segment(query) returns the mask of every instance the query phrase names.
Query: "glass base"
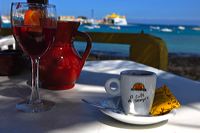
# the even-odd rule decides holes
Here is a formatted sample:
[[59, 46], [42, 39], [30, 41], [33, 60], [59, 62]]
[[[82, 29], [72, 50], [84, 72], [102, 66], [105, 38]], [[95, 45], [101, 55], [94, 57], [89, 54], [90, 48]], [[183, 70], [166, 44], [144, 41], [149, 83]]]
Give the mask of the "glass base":
[[45, 100], [41, 100], [41, 102], [32, 104], [29, 103], [29, 100], [21, 102], [16, 105], [17, 110], [24, 112], [31, 113], [35, 113], [44, 112], [49, 110], [56, 104], [53, 102]]

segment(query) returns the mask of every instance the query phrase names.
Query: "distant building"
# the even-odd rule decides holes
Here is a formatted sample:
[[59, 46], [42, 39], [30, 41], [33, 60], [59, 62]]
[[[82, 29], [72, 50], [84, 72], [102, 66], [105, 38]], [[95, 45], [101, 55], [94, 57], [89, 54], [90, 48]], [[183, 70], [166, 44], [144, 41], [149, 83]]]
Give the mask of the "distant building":
[[62, 21], [77, 21], [81, 23], [81, 24], [85, 24], [89, 22], [88, 21], [87, 17], [83, 16], [79, 16], [76, 18], [73, 16], [59, 16], [58, 19]]
[[75, 21], [76, 20], [74, 16], [59, 16], [58, 19], [62, 21]]

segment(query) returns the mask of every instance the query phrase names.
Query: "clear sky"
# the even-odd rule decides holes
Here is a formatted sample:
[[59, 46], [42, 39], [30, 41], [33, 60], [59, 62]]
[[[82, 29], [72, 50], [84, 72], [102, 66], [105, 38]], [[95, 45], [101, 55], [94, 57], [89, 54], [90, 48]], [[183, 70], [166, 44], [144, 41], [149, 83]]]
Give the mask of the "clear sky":
[[[199, 23], [200, 25], [200, 0], [49, 0], [49, 2], [54, 4], [58, 7], [57, 8], [58, 15], [64, 15], [81, 16], [85, 16], [90, 18], [92, 15], [92, 9], [94, 12], [94, 18], [100, 19], [109, 14], [114, 12], [126, 16], [129, 22], [131, 21], [136, 22], [150, 22], [173, 23], [177, 23], [181, 22], [186, 23]], [[8, 9], [7, 8], [11, 1], [18, 1], [20, 0], [0, 0], [0, 7], [3, 12], [8, 11]], [[7, 5], [5, 6], [1, 7], [3, 6], [1, 5]], [[26, 0], [22, 0], [20, 1], [25, 1]]]

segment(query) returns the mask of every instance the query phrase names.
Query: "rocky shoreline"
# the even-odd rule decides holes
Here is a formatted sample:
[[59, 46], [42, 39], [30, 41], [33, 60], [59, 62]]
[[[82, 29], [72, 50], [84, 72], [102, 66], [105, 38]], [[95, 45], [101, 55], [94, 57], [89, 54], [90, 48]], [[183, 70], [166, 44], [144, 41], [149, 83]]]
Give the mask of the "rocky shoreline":
[[195, 80], [200, 81], [200, 55], [190, 54], [169, 54], [169, 56], [168, 71], [181, 76]]
[[[178, 53], [180, 54], [173, 53], [169, 53], [168, 60], [168, 72], [174, 73], [174, 74], [188, 78], [194, 80], [200, 81], [200, 55], [192, 54]], [[120, 59], [129, 60], [129, 58], [127, 57], [123, 57], [115, 55], [99, 53], [91, 53], [89, 58], [87, 59], [90, 60], [110, 60]]]

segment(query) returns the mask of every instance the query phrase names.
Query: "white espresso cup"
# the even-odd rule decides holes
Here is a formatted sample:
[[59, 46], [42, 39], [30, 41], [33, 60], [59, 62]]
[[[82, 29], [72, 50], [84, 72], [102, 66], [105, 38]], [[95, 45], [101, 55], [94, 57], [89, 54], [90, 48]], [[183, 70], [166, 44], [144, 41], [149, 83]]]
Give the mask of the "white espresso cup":
[[[120, 74], [120, 79], [114, 78], [112, 78], [106, 81], [105, 85], [105, 89], [108, 94], [115, 96], [121, 96], [122, 104], [123, 109], [125, 114], [144, 115], [149, 115], [149, 113], [153, 103], [156, 85], [156, 83], [157, 77], [155, 73], [149, 71], [139, 70], [125, 70], [127, 71], [122, 71]], [[113, 84], [116, 83], [117, 87], [118, 88], [114, 88], [110, 86]]]

